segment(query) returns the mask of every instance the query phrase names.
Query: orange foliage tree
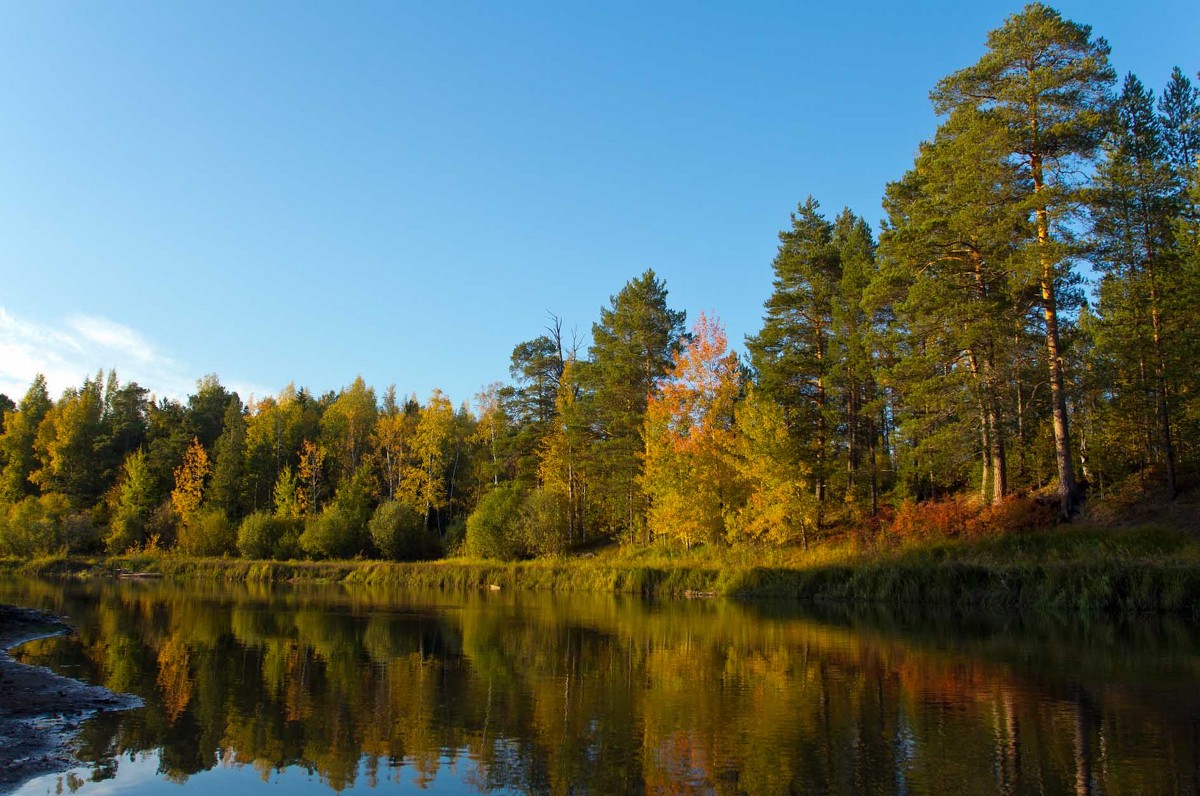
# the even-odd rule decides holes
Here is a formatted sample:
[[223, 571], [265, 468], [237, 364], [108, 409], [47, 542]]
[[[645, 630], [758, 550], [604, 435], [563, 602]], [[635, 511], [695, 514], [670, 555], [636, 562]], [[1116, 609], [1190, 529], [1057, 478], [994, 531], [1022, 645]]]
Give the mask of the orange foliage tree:
[[740, 387], [740, 370], [736, 355], [728, 351], [726, 336], [718, 320], [701, 314], [693, 328], [692, 339], [675, 358], [675, 364], [658, 393], [650, 398], [645, 421], [645, 468], [641, 483], [651, 503], [649, 515], [650, 527], [656, 535], [681, 541], [686, 545], [723, 539], [727, 515], [736, 502], [737, 478], [727, 456], [734, 439], [734, 407]]

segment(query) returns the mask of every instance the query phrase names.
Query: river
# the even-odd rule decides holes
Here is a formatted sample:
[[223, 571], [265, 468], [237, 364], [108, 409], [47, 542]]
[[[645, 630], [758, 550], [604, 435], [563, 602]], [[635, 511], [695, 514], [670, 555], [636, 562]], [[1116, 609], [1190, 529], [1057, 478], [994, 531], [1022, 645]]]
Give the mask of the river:
[[1008, 615], [959, 615], [713, 600], [651, 601], [628, 597], [518, 593], [417, 593], [334, 586], [275, 586], [12, 579], [0, 585], [0, 600], [66, 615], [78, 632], [28, 643], [13, 651], [16, 659], [143, 698], [145, 708], [91, 717], [80, 729], [79, 768], [29, 781], [19, 794], [281, 793], [390, 790], [403, 792], [596, 794], [969, 793], [1196, 793], [1200, 788], [1200, 629], [1190, 620], [1138, 617], [1107, 621]]

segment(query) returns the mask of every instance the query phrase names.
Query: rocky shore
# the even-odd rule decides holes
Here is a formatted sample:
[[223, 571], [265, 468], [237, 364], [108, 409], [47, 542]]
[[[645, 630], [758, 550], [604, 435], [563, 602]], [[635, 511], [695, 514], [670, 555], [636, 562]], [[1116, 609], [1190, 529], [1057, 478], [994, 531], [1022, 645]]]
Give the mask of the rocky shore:
[[72, 741], [82, 722], [90, 716], [105, 711], [130, 709], [142, 705], [137, 697], [120, 694], [58, 675], [44, 668], [25, 665], [14, 661], [8, 651], [19, 644], [42, 637], [71, 632], [68, 624], [58, 617], [33, 610], [0, 605], [0, 793], [10, 792], [29, 779], [40, 775], [68, 769], [77, 764], [72, 749]]

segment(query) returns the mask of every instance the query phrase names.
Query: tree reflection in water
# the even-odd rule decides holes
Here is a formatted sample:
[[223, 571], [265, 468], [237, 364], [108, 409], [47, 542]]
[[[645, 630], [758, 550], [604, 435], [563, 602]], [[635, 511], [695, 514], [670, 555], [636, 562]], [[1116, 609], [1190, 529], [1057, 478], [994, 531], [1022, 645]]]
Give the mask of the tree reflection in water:
[[[82, 754], [97, 779], [119, 775], [141, 753], [154, 753], [159, 775], [179, 783], [214, 768], [239, 772], [239, 790], [288, 770], [310, 773], [334, 790], [401, 781], [435, 789], [453, 783], [479, 790], [542, 793], [1126, 793], [1196, 792], [1200, 730], [1200, 636], [1186, 623], [1170, 620], [1084, 623], [1046, 619], [912, 615], [882, 610], [812, 610], [721, 601], [653, 603], [618, 596], [412, 593], [340, 588], [102, 583], [68, 584], [27, 580], [0, 586], [0, 600], [50, 609], [73, 619], [79, 634], [33, 642], [17, 650], [16, 657], [144, 697], [144, 710], [99, 717], [83, 725]], [[61, 787], [73, 791], [83, 780], [60, 777]]]

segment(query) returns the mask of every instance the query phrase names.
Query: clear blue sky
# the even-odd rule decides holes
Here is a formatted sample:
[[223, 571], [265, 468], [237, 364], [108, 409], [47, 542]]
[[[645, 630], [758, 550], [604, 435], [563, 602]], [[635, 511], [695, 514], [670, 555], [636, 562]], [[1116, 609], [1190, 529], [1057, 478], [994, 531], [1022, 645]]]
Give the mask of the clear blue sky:
[[[425, 395], [438, 386], [460, 403], [490, 381], [505, 380], [512, 346], [539, 334], [549, 310], [586, 336], [609, 296], [648, 266], [665, 278], [674, 307], [720, 314], [735, 344], [758, 328], [778, 232], [797, 203], [811, 192], [831, 215], [846, 205], [877, 223], [883, 186], [909, 168], [917, 144], [936, 128], [927, 93], [939, 78], [978, 59], [987, 33], [1022, 4], [898, 3], [570, 3], [116, 3], [2, 2], [0, 6], [0, 391], [22, 393], [34, 370], [47, 371], [55, 394], [95, 369], [112, 367], [162, 394], [181, 395], [207, 371], [241, 391], [274, 392], [291, 380], [323, 393], [362, 375], [371, 384]], [[1156, 91], [1177, 63], [1194, 79], [1200, 64], [1200, 2], [1070, 2], [1056, 7], [1110, 40], [1117, 71], [1133, 70]]]

